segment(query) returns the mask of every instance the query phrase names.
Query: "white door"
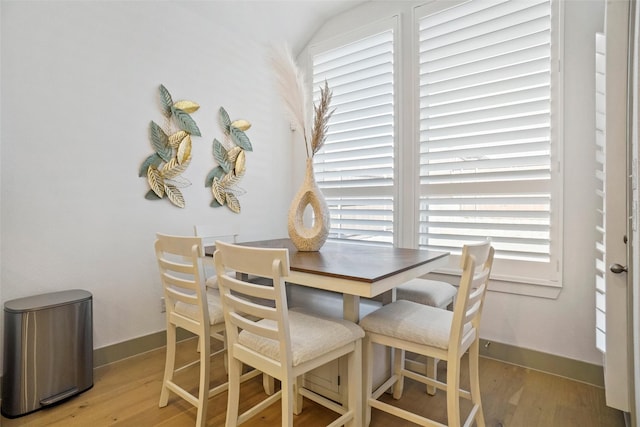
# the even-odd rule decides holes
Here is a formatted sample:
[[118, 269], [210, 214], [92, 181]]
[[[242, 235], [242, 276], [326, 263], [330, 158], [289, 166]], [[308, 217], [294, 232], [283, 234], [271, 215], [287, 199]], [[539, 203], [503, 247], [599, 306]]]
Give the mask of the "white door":
[[640, 427], [640, 379], [640, 321], [640, 211], [640, 190], [639, 181], [640, 157], [640, 63], [640, 7], [636, 1], [631, 10], [631, 18], [634, 23], [630, 26], [632, 33], [631, 40], [633, 45], [631, 57], [631, 65], [630, 69], [631, 75], [631, 121], [632, 125], [631, 134], [631, 166], [632, 173], [631, 184], [631, 244], [630, 259], [632, 306], [632, 339], [633, 345], [632, 354], [636, 356], [632, 358], [633, 362], [634, 382], [632, 386], [635, 391], [635, 401], [632, 401], [631, 415], [632, 419], [631, 426]]
[[628, 215], [627, 204], [628, 197], [627, 182], [629, 176], [627, 157], [628, 105], [627, 92], [629, 2], [606, 2], [605, 25], [605, 35], [596, 35], [596, 136], [598, 152], [597, 156], [599, 168], [597, 175], [600, 181], [601, 211], [601, 222], [598, 228], [600, 239], [597, 246], [598, 250], [596, 286], [596, 344], [603, 354], [606, 399], [607, 405], [626, 412], [630, 412], [630, 389], [633, 371], [630, 364], [629, 320], [627, 258]]

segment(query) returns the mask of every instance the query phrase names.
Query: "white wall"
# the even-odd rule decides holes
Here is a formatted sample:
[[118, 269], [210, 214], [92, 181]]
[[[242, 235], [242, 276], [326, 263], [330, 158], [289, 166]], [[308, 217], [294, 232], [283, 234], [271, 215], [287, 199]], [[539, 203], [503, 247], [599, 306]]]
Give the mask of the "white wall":
[[[600, 0], [565, 0], [565, 9], [564, 108], [564, 254], [563, 288], [557, 300], [494, 292], [490, 292], [487, 297], [481, 332], [482, 338], [601, 365], [602, 357], [595, 347], [594, 270], [595, 213], [594, 106], [594, 33], [603, 28], [604, 2]], [[377, 1], [364, 4], [327, 22], [317, 33], [310, 45], [316, 41], [398, 13], [404, 29], [399, 32], [407, 44], [410, 37], [411, 12], [413, 7], [426, 2], [403, 2]]]
[[[287, 210], [296, 184], [290, 179], [291, 135], [266, 57], [266, 44], [282, 41], [266, 33], [265, 7], [227, 2], [108, 2], [88, 1], [24, 2], [2, 1], [1, 28], [2, 57], [1, 188], [1, 302], [45, 292], [80, 288], [94, 293], [94, 347], [98, 348], [164, 330], [164, 315], [160, 311], [161, 290], [153, 248], [155, 232], [190, 234], [195, 223], [217, 223], [221, 232], [236, 231], [249, 240], [286, 235]], [[175, 98], [197, 101], [202, 107], [192, 115], [203, 135], [193, 138], [193, 160], [184, 176], [193, 184], [183, 191], [187, 207], [181, 210], [165, 200], [152, 202], [143, 198], [148, 189], [146, 179], [138, 177], [139, 166], [153, 151], [147, 134], [150, 120], [163, 123], [156, 90], [163, 83]], [[242, 214], [235, 214], [225, 207], [210, 209], [211, 193], [203, 184], [206, 175], [216, 164], [212, 156], [212, 139], [223, 137], [216, 118], [219, 106], [224, 106], [232, 118], [245, 118], [254, 124], [248, 133], [255, 151], [247, 153], [247, 172], [240, 183], [247, 193], [240, 197]], [[294, 23], [294, 16], [280, 17]]]

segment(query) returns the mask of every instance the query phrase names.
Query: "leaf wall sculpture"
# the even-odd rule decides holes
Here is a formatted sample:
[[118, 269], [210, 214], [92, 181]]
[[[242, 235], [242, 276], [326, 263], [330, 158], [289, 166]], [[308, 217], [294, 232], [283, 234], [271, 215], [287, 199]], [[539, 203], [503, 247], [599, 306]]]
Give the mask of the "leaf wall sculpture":
[[182, 176], [191, 162], [191, 156], [192, 144], [191, 135], [200, 136], [200, 131], [196, 123], [190, 115], [199, 109], [199, 105], [193, 101], [185, 100], [174, 102], [172, 96], [164, 86], [160, 84], [159, 91], [160, 101], [163, 115], [165, 119], [164, 127], [153, 121], [150, 122], [149, 129], [150, 142], [154, 152], [143, 161], [139, 171], [139, 176], [147, 178], [150, 189], [144, 197], [149, 200], [160, 200], [166, 197], [172, 204], [181, 208], [185, 208], [185, 201], [180, 189], [192, 184]]
[[211, 187], [213, 198], [210, 207], [219, 207], [226, 204], [233, 213], [240, 213], [241, 207], [237, 196], [245, 191], [237, 186], [246, 169], [246, 157], [245, 152], [253, 150], [251, 142], [245, 132], [252, 126], [248, 121], [241, 119], [232, 122], [224, 107], [219, 108], [219, 122], [224, 134], [223, 143], [214, 138], [212, 154], [219, 166], [210, 171], [205, 180], [205, 187]]

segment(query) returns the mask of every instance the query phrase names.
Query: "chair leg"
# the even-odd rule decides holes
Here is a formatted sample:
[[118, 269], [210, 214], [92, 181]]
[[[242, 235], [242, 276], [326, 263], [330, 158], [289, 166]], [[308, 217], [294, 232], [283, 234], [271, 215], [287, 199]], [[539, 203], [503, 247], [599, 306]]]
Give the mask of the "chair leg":
[[236, 427], [237, 425], [239, 406], [240, 379], [242, 368], [242, 363], [236, 359], [231, 358], [229, 362], [228, 387], [228, 396], [226, 420], [226, 427]]
[[365, 334], [364, 343], [364, 355], [363, 359], [364, 363], [364, 385], [365, 395], [363, 403], [364, 407], [364, 427], [369, 427], [371, 420], [371, 406], [368, 400], [371, 398], [373, 390], [373, 344], [369, 337]]
[[202, 344], [200, 350], [200, 370], [199, 387], [198, 402], [196, 422], [196, 426], [201, 427], [206, 426], [209, 384], [210, 362], [210, 339], [207, 335], [203, 337], [200, 337], [199, 342]]
[[362, 361], [362, 343], [360, 339], [355, 342], [355, 348], [353, 352], [348, 355], [348, 410], [354, 413], [353, 419], [347, 423], [345, 427], [358, 427], [362, 425], [363, 414], [362, 389], [362, 367], [359, 362]]
[[[299, 375], [295, 380], [293, 384], [293, 413], [298, 416], [302, 412], [303, 406], [303, 398], [299, 391], [302, 386], [303, 377]], [[264, 381], [264, 376], [263, 379]]]
[[222, 332], [223, 337], [222, 341], [224, 352], [223, 357], [225, 373], [228, 375], [229, 371], [228, 363], [227, 338], [226, 332]]
[[394, 374], [397, 379], [393, 387], [393, 398], [397, 400], [401, 398], [402, 396], [404, 385], [404, 376], [403, 372], [405, 360], [405, 350], [394, 348]]
[[282, 427], [293, 427], [294, 396], [294, 383], [298, 379], [294, 378], [290, 381], [291, 378], [283, 378], [281, 381], [281, 397]]
[[460, 387], [460, 359], [449, 360], [447, 367], [447, 385], [446, 389], [447, 397], [447, 415], [448, 421], [447, 425], [450, 427], [460, 427], [460, 397], [459, 393]]
[[[223, 357], [225, 373], [228, 374], [228, 360], [227, 343], [226, 334], [223, 332], [219, 333], [216, 333], [212, 335], [211, 335], [210, 339], [212, 338], [217, 340], [221, 342], [223, 347], [222, 349], [223, 351]], [[197, 350], [199, 353], [200, 349], [200, 340], [198, 337], [198, 345]]]
[[265, 394], [270, 395], [269, 396], [274, 394], [275, 390], [275, 383], [274, 378], [268, 375], [263, 373], [263, 386], [265, 393]]
[[469, 359], [469, 369], [470, 383], [471, 401], [475, 407], [477, 404], [478, 409], [475, 418], [478, 427], [485, 427], [485, 423], [481, 401], [481, 397], [479, 381], [479, 341], [476, 339], [469, 349], [468, 355]]
[[176, 327], [172, 324], [167, 324], [167, 338], [166, 351], [165, 368], [159, 404], [159, 407], [164, 407], [168, 405], [169, 391], [166, 385], [168, 382], [172, 381], [175, 367], [176, 336]]
[[[439, 361], [438, 359], [431, 357], [427, 357], [426, 364], [426, 376], [432, 379], [437, 379], [437, 365]], [[427, 394], [431, 395], [435, 395], [437, 390], [435, 386], [427, 386], [426, 389]]]

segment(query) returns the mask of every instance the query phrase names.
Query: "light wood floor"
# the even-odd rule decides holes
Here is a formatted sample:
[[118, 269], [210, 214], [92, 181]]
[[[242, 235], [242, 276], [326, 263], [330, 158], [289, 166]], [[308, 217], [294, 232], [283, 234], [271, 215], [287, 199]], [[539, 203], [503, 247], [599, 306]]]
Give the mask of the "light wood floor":
[[[164, 361], [165, 349], [160, 349], [96, 369], [93, 388], [54, 407], [41, 410], [25, 416], [13, 419], [1, 418], [2, 427], [27, 426], [70, 426], [95, 427], [116, 425], [121, 426], [139, 426], [192, 427], [195, 422], [195, 409], [183, 400], [172, 395], [166, 408], [158, 407]], [[487, 427], [625, 427], [622, 413], [605, 406], [604, 391], [600, 388], [484, 358], [480, 363], [482, 398]], [[404, 396], [396, 403], [404, 408], [437, 418], [440, 422], [446, 422], [444, 392], [431, 397], [423, 393], [424, 387], [407, 379]], [[334, 413], [305, 400], [303, 413], [295, 419], [295, 425], [307, 427], [324, 426], [337, 417]], [[208, 426], [223, 426], [225, 417], [226, 392], [209, 400]], [[263, 397], [260, 376], [245, 383], [241, 389], [241, 411]], [[249, 426], [280, 426], [280, 406], [278, 402], [245, 424]], [[373, 410], [371, 427], [396, 427], [410, 424], [381, 412]], [[195, 359], [195, 339], [180, 343], [179, 360]], [[223, 381], [222, 357], [212, 359], [212, 385]], [[179, 379], [187, 384], [197, 384], [197, 366], [181, 373]], [[439, 375], [443, 375], [447, 365], [441, 362]], [[394, 401], [389, 396], [385, 396], [386, 401]]]

